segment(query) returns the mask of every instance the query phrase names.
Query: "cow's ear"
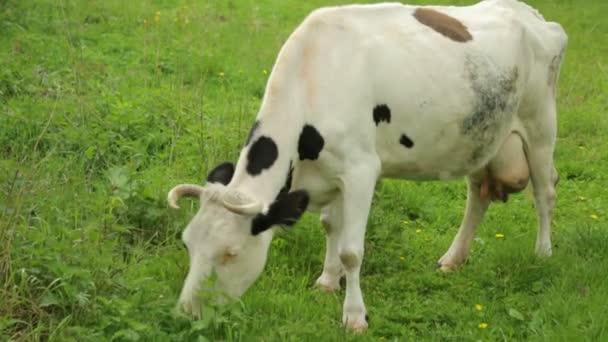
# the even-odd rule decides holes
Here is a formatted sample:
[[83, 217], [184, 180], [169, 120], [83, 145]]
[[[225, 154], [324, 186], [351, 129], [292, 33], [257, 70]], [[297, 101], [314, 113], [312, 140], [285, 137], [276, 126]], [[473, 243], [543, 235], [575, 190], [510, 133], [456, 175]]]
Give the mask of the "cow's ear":
[[297, 222], [306, 210], [309, 203], [309, 196], [307, 192], [303, 190], [300, 190], [287, 193], [281, 193], [271, 205], [266, 213], [261, 213], [255, 216], [252, 222], [252, 234], [256, 235], [266, 230], [275, 225], [293, 226]]
[[214, 183], [220, 183], [226, 185], [230, 182], [233, 176], [235, 169], [234, 164], [230, 162], [224, 162], [216, 167], [208, 174], [207, 178], [207, 182]]

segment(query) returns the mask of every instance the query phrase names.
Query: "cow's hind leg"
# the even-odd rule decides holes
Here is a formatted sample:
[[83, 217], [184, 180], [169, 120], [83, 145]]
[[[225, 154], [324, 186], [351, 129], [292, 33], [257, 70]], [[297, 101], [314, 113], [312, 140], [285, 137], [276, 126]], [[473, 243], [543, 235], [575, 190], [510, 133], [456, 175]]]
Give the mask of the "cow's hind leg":
[[449, 271], [461, 264], [465, 261], [469, 253], [470, 247], [475, 234], [476, 229], [481, 222], [490, 202], [490, 198], [481, 198], [480, 193], [480, 182], [468, 176], [467, 181], [468, 187], [467, 202], [462, 223], [457, 234], [448, 250], [439, 260], [438, 265], [442, 271]]
[[548, 146], [540, 147], [531, 145], [529, 150], [528, 155], [534, 192], [534, 196], [538, 222], [538, 228], [535, 252], [538, 256], [547, 257], [552, 255], [551, 232], [552, 211], [556, 202], [556, 189], [555, 184], [557, 180], [557, 173], [554, 168], [553, 163], [553, 146]]
[[557, 172], [554, 167], [553, 162], [553, 152], [554, 148], [552, 144], [538, 146], [531, 142], [529, 148], [528, 155], [534, 194], [535, 204], [538, 221], [538, 228], [535, 251], [538, 256], [547, 257], [552, 255], [551, 232], [552, 211], [556, 203], [556, 184], [558, 179]]
[[[552, 211], [556, 203], [556, 185], [559, 179], [553, 158], [557, 131], [557, 119], [555, 103], [554, 99], [548, 101], [533, 115], [523, 121], [527, 131], [526, 151], [530, 172], [538, 221], [538, 228], [535, 251], [538, 256], [547, 257], [552, 255], [551, 232]], [[549, 95], [546, 99], [552, 99]]]
[[327, 292], [334, 292], [340, 288], [340, 278], [345, 274], [339, 256], [339, 238], [342, 226], [341, 221], [341, 214], [342, 206], [341, 199], [337, 199], [332, 203], [322, 209], [320, 220], [326, 232], [326, 253], [322, 275], [316, 280], [316, 286]]

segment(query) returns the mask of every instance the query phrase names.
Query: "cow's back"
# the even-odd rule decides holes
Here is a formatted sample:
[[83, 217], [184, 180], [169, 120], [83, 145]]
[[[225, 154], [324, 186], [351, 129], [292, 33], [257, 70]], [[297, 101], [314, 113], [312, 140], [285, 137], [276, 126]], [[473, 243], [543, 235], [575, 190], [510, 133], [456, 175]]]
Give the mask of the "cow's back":
[[324, 163], [350, 158], [358, 150], [368, 150], [372, 145], [382, 162], [384, 175], [422, 179], [453, 178], [463, 176], [484, 165], [496, 152], [510, 131], [525, 92], [541, 87], [537, 80], [546, 75], [552, 56], [563, 50], [563, 31], [559, 25], [547, 22], [530, 6], [511, 0], [489, 0], [469, 7], [411, 6], [396, 4], [360, 5], [326, 8], [313, 12], [290, 38], [291, 43], [289, 71], [297, 80], [291, 87], [300, 91], [304, 121], [313, 123], [325, 138], [326, 152], [317, 162]]

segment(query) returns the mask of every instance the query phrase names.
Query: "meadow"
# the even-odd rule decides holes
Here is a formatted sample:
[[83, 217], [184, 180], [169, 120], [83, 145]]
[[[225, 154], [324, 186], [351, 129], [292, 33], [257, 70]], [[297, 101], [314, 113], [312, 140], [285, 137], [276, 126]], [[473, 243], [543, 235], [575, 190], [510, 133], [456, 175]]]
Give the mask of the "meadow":
[[[188, 255], [180, 239], [181, 231], [198, 208], [198, 202], [184, 201], [179, 212], [167, 207], [166, 192], [177, 183], [202, 183], [211, 167], [225, 160], [235, 161], [262, 99], [265, 83], [282, 42], [313, 8], [348, 1], [244, 0], [152, 0], [148, 1], [0, 0], [0, 341], [309, 341], [402, 341], [447, 340], [470, 341], [608, 341], [608, 144], [608, 2], [601, 0], [528, 0], [549, 20], [560, 22], [571, 37], [559, 87], [559, 133], [555, 160], [561, 176], [553, 228], [554, 256], [545, 260], [535, 258], [536, 218], [530, 191], [511, 197], [508, 203], [492, 205], [479, 231], [466, 266], [446, 275], [436, 270], [436, 261], [447, 249], [461, 220], [466, 194], [465, 181], [445, 183], [380, 180], [369, 221], [361, 283], [370, 317], [370, 330], [362, 335], [349, 334], [340, 325], [343, 291], [327, 295], [312, 287], [322, 268], [325, 239], [316, 214], [308, 214], [294, 227], [275, 235], [265, 272], [241, 300], [227, 306], [206, 308], [202, 320], [194, 320], [174, 309], [188, 266]], [[470, 4], [470, 0], [433, 0], [437, 4]]]

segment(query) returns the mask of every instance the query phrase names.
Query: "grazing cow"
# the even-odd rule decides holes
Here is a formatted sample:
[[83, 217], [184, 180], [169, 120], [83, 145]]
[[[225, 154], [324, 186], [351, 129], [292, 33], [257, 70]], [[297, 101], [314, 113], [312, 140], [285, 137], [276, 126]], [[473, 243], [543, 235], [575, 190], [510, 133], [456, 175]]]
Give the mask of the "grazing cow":
[[491, 200], [506, 200], [508, 194], [522, 190], [531, 178], [539, 226], [535, 252], [542, 257], [551, 255], [551, 213], [555, 203], [557, 175], [552, 157], [556, 138], [556, 82], [568, 38], [559, 23], [547, 22], [536, 10], [516, 0], [488, 0], [469, 7], [410, 6], [399, 4], [358, 5], [323, 8], [312, 12], [292, 34], [281, 49], [269, 79], [262, 105], [236, 165], [226, 162], [209, 173], [206, 186], [182, 184], [169, 191], [168, 200], [173, 208], [182, 195], [200, 198], [200, 209], [182, 234], [192, 262], [179, 300], [184, 309], [197, 314], [200, 305], [197, 295], [201, 282], [215, 270], [217, 277], [216, 287], [231, 296], [240, 296], [262, 272], [275, 225], [293, 225], [307, 208], [319, 210], [327, 235], [327, 247], [323, 271], [316, 284], [329, 291], [338, 289], [341, 276], [347, 277], [342, 321], [350, 330], [363, 331], [368, 325], [359, 279], [364, 250], [364, 236], [374, 188], [379, 177], [433, 180], [467, 179], [468, 195], [464, 218], [455, 239], [438, 264], [445, 271], [465, 261], [475, 232]]

